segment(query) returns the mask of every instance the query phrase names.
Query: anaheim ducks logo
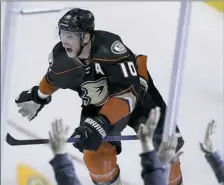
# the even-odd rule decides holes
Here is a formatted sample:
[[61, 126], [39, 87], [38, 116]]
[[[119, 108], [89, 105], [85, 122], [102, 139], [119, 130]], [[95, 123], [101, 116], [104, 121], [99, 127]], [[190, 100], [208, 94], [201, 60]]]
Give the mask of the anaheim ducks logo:
[[82, 97], [84, 106], [85, 105], [92, 104], [98, 106], [104, 104], [108, 97], [108, 87], [106, 77], [103, 77], [96, 81], [88, 81], [84, 82], [81, 86], [81, 89], [83, 93], [81, 97]]
[[127, 50], [125, 46], [121, 43], [122, 42], [118, 40], [114, 42], [111, 46], [111, 51], [116, 54], [123, 54], [127, 52]]

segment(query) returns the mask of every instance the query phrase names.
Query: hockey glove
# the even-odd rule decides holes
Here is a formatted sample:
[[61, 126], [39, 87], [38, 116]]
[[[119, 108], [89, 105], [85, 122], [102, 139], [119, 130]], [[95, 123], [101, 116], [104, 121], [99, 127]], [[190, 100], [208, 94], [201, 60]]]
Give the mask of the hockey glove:
[[19, 108], [19, 110], [18, 112], [24, 117], [28, 117], [26, 118], [30, 121], [36, 117], [37, 115], [45, 105], [51, 102], [51, 96], [50, 96], [45, 99], [41, 99], [38, 95], [38, 91], [39, 87], [38, 86], [34, 86], [32, 89], [25, 91], [24, 91], [16, 98], [15, 102]]
[[103, 139], [104, 138], [107, 136], [107, 133], [110, 127], [110, 124], [104, 117], [100, 116], [96, 116], [98, 117], [90, 118], [86, 118], [82, 124], [77, 128], [76, 128], [74, 133], [73, 133], [72, 137], [79, 138], [81, 139], [74, 144], [73, 144], [75, 148], [79, 149], [80, 151], [87, 150], [92, 150], [96, 151], [100, 146]]

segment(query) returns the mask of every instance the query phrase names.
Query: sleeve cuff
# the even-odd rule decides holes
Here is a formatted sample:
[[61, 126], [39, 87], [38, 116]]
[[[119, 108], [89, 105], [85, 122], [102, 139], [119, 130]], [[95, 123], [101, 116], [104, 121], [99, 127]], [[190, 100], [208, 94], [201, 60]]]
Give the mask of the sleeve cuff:
[[146, 171], [152, 171], [159, 168], [160, 169], [162, 169], [162, 166], [160, 161], [155, 150], [153, 150], [153, 151], [140, 154], [141, 159], [141, 163], [143, 167], [143, 172]]
[[224, 182], [224, 160], [223, 162], [219, 154], [217, 153], [219, 152], [214, 152], [216, 153], [209, 153], [205, 154], [205, 157], [208, 162], [213, 170], [216, 176], [219, 183]]
[[62, 167], [62, 166], [66, 166], [72, 164], [71, 160], [70, 160], [68, 155], [66, 154], [57, 154], [50, 162], [50, 163], [55, 170], [56, 170]]

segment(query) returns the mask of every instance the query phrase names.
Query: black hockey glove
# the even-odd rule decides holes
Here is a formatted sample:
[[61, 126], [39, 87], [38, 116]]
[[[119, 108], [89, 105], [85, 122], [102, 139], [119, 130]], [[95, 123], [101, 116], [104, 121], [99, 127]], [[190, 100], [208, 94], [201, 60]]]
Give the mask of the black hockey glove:
[[19, 95], [15, 101], [15, 102], [19, 108], [19, 110], [18, 112], [24, 117], [28, 117], [26, 118], [30, 121], [35, 118], [42, 108], [47, 104], [51, 102], [51, 96], [50, 96], [45, 99], [41, 99], [38, 95], [38, 91], [39, 87], [38, 86], [34, 86], [32, 89], [24, 91]]
[[73, 144], [73, 146], [81, 151], [86, 150], [92, 150], [96, 151], [100, 146], [103, 139], [104, 138], [107, 136], [107, 133], [111, 126], [107, 119], [101, 116], [96, 116], [98, 117], [90, 118], [86, 118], [82, 124], [77, 128], [76, 128], [74, 133], [73, 133], [72, 137], [80, 137], [79, 141]]

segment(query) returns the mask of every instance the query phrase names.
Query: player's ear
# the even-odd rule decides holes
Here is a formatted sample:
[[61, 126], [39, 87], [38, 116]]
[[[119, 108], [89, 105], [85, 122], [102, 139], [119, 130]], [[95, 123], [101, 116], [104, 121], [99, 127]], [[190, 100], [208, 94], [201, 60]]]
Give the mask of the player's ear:
[[85, 33], [84, 35], [83, 42], [85, 44], [89, 42], [90, 38], [90, 34], [89, 33]]

